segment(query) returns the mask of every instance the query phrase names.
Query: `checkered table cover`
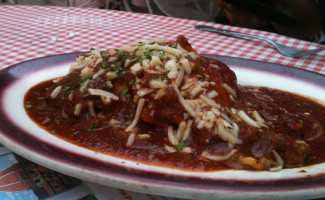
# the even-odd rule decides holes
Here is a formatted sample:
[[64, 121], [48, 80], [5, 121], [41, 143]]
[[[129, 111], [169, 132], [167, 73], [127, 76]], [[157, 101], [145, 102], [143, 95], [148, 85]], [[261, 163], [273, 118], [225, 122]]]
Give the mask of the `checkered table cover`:
[[213, 33], [198, 31], [194, 29], [194, 25], [198, 24], [211, 25], [217, 27], [245, 33], [254, 34], [267, 37], [277, 42], [294, 47], [304, 49], [316, 48], [318, 44], [308, 42], [287, 37], [272, 33], [205, 22], [144, 14], [91, 8], [59, 7], [23, 6], [0, 6], [0, 69], [27, 60], [50, 55], [74, 52], [88, 51], [92, 47], [103, 50], [113, 48], [118, 48], [132, 41], [140, 39], [165, 38], [169, 40], [175, 40], [177, 35], [185, 35], [196, 50], [201, 53], [238, 57], [275, 63], [306, 69], [325, 74], [325, 52], [324, 52], [301, 58], [291, 58], [280, 55], [277, 51], [266, 43], [256, 41], [239, 39], [225, 36]]

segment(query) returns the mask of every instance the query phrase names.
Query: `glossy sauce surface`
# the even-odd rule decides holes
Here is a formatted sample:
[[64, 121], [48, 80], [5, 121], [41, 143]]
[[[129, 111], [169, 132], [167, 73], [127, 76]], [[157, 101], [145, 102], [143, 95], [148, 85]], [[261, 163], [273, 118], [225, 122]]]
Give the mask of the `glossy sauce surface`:
[[[119, 128], [110, 126], [107, 119], [93, 118], [85, 114], [78, 118], [62, 116], [62, 110], [56, 108], [46, 99], [53, 84], [52, 80], [35, 85], [26, 95], [24, 101], [27, 112], [31, 119], [42, 128], [54, 135], [72, 143], [94, 151], [140, 162], [193, 171], [209, 171], [234, 168], [253, 170], [248, 166], [242, 165], [236, 156], [224, 161], [214, 161], [202, 158], [200, 154], [207, 149], [211, 152], [223, 153], [228, 151], [229, 145], [215, 138], [207, 145], [201, 142], [203, 134], [198, 134], [191, 137], [188, 142], [193, 150], [193, 154], [185, 154], [179, 151], [172, 153], [167, 152], [164, 148], [164, 144], [168, 142], [167, 138], [166, 127], [158, 126], [142, 121], [138, 123], [138, 132], [151, 135], [149, 140], [137, 140], [131, 149], [125, 145], [128, 135], [123, 131], [131, 119], [129, 110], [134, 110], [135, 105], [127, 103], [129, 99], [124, 99], [125, 104], [115, 104], [110, 112], [126, 124]], [[286, 160], [284, 168], [296, 167], [318, 163], [325, 161], [325, 152], [323, 148], [325, 144], [324, 132], [325, 118], [325, 108], [321, 105], [302, 97], [274, 89], [260, 87], [241, 86], [238, 99], [233, 107], [239, 110], [257, 110], [267, 123], [268, 128], [255, 129], [242, 122], [238, 124], [241, 128], [239, 137], [244, 143], [240, 145], [236, 145], [239, 155], [273, 158], [272, 150], [275, 149]], [[302, 140], [309, 144], [308, 151], [302, 146], [296, 147], [296, 140]], [[163, 105], [159, 109], [164, 109]]]

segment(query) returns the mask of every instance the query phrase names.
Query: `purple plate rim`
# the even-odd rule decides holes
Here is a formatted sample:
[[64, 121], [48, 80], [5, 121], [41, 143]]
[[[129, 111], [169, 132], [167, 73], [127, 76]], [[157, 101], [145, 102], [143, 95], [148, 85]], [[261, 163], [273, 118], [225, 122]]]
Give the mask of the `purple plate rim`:
[[[15, 143], [21, 145], [31, 152], [48, 158], [60, 163], [70, 164], [74, 166], [83, 168], [109, 177], [116, 176], [148, 184], [164, 185], [182, 188], [193, 188], [205, 190], [221, 191], [235, 191], [256, 192], [269, 191], [270, 187], [274, 191], [292, 191], [305, 189], [325, 188], [325, 174], [318, 174], [310, 178], [306, 177], [300, 178], [294, 178], [294, 182], [290, 179], [278, 181], [258, 180], [249, 182], [240, 180], [214, 180], [207, 179], [201, 180], [197, 178], [191, 177], [166, 176], [162, 173], [151, 173], [146, 171], [136, 170], [130, 170], [126, 165], [125, 167], [110, 165], [104, 165], [101, 161], [94, 159], [85, 157], [75, 152], [69, 152], [68, 157], [64, 148], [58, 148], [51, 144], [44, 144], [41, 148], [36, 138], [31, 138], [21, 128], [11, 124], [3, 113], [3, 103], [1, 98], [0, 107], [0, 134]], [[44, 57], [26, 61], [8, 67], [0, 71], [0, 97], [5, 90], [7, 86], [27, 73], [32, 73], [42, 68], [67, 62], [73, 61], [79, 55], [87, 52], [81, 53], [70, 53]], [[277, 64], [232, 57], [211, 55], [203, 55], [205, 56], [220, 60], [228, 64], [244, 65], [245, 67], [254, 68], [258, 70], [273, 72], [306, 79], [324, 87], [325, 87], [325, 75], [303, 69]], [[250, 65], [250, 63], [257, 63], [257, 65]], [[18, 155], [22, 152], [16, 152]]]

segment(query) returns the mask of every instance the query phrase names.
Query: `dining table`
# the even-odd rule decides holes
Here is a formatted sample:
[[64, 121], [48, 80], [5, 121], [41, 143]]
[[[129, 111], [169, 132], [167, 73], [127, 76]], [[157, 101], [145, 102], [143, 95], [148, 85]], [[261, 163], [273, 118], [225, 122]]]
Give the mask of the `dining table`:
[[[48, 6], [37, 6], [5, 5], [0, 7], [0, 70], [28, 61], [51, 56], [90, 51], [91, 48], [103, 50], [119, 48], [133, 41], [144, 39], [163, 38], [170, 41], [174, 41], [178, 35], [184, 35], [198, 53], [233, 58], [238, 58], [257, 61], [263, 63], [271, 63], [304, 70], [318, 74], [325, 74], [325, 51], [306, 56], [296, 58], [283, 56], [270, 44], [257, 40], [237, 38], [215, 33], [195, 30], [194, 25], [206, 25], [229, 30], [266, 37], [278, 43], [300, 49], [311, 49], [318, 48], [321, 44], [302, 40], [270, 32], [210, 22], [177, 18], [140, 13], [104, 9]], [[91, 194], [93, 199], [173, 199], [173, 198], [133, 191], [122, 188], [115, 188], [114, 185], [106, 186], [89, 180], [82, 180], [82, 188], [76, 192], [80, 194], [69, 199], [87, 199], [83, 196]], [[5, 155], [10, 154], [13, 149], [2, 146], [0, 150]], [[19, 158], [28, 160], [31, 158]], [[49, 169], [55, 172], [57, 169]]]

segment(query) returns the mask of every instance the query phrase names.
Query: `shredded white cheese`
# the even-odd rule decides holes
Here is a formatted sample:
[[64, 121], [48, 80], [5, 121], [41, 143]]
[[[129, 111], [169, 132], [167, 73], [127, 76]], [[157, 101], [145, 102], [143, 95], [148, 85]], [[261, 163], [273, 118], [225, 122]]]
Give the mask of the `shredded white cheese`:
[[126, 144], [127, 147], [130, 147], [134, 144], [136, 135], [135, 133], [131, 133], [128, 138]]
[[62, 88], [62, 86], [57, 86], [52, 92], [50, 96], [52, 98], [50, 99], [55, 99], [59, 94]]
[[279, 166], [271, 168], [270, 169], [271, 173], [272, 172], [280, 171], [283, 167], [284, 163], [284, 161], [278, 153], [274, 150], [272, 150], [272, 152], [277, 162], [278, 164], [279, 162]]
[[193, 122], [193, 120], [189, 119], [188, 121], [187, 119], [186, 128], [184, 131], [183, 136], [181, 140], [184, 141], [186, 141], [187, 140], [189, 136], [191, 131], [191, 127]]
[[232, 150], [228, 153], [225, 155], [212, 155], [210, 154], [206, 151], [202, 152], [201, 156], [207, 159], [215, 161], [222, 161], [227, 160], [234, 155], [237, 151], [237, 149], [234, 149]]
[[103, 96], [103, 97], [108, 99], [119, 100], [119, 97], [114, 94], [107, 91], [102, 90], [98, 89], [94, 89], [90, 88], [88, 90], [91, 95]]
[[191, 107], [185, 100], [178, 89], [178, 87], [174, 84], [173, 83], [173, 88], [176, 93], [178, 97], [178, 99], [181, 104], [188, 113], [193, 117], [195, 117], [195, 115], [196, 115], [194, 110]]
[[82, 105], [83, 104], [79, 103], [77, 105], [76, 103], [74, 114], [75, 115], [77, 116], [80, 115], [82, 107]]
[[175, 79], [177, 77], [178, 71], [178, 65], [174, 59], [170, 60], [168, 60], [165, 65], [165, 69], [168, 71], [170, 72], [167, 75], [169, 79]]
[[168, 139], [170, 143], [174, 146], [178, 145], [179, 144], [179, 140], [177, 138], [173, 127], [172, 126], [168, 126]]
[[249, 125], [256, 128], [260, 128], [260, 125], [246, 114], [243, 110], [240, 110], [237, 114], [239, 115], [237, 116], [241, 116], [239, 117]]
[[140, 116], [141, 113], [144, 106], [145, 100], [146, 99], [142, 98], [140, 99], [139, 99], [137, 107], [135, 116], [132, 122], [125, 130], [127, 132], [133, 131], [132, 130], [137, 124], [139, 120]]
[[162, 63], [159, 57], [157, 56], [152, 56], [150, 63], [150, 66], [153, 67], [158, 66], [156, 65], [161, 65]]
[[179, 124], [179, 126], [177, 130], [177, 134], [176, 132], [177, 138], [178, 140], [182, 139], [183, 136], [186, 128], [186, 123], [187, 122], [183, 121]]
[[216, 103], [215, 101], [211, 99], [204, 95], [200, 95], [200, 98], [206, 103], [214, 108], [221, 108], [221, 105]]

